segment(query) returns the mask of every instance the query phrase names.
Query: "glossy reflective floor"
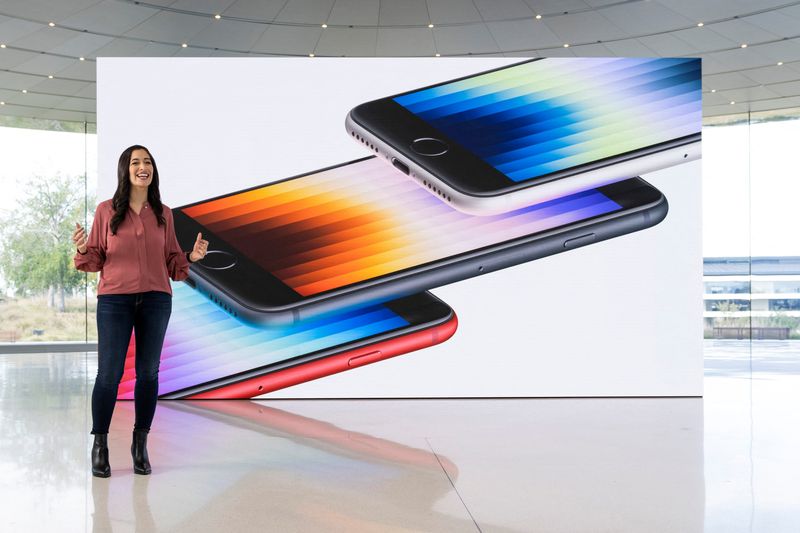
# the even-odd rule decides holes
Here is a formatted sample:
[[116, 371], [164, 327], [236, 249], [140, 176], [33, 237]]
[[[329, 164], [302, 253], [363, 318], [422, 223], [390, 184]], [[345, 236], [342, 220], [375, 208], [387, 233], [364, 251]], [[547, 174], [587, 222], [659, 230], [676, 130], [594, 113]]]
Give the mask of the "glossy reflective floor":
[[0, 531], [149, 531], [408, 532], [412, 531], [555, 532], [798, 532], [800, 524], [800, 343], [767, 341], [751, 345], [745, 341], [707, 342], [706, 398], [666, 399], [446, 400], [160, 402], [150, 442], [153, 476], [133, 475], [129, 452], [133, 404], [119, 402], [110, 434], [112, 478], [100, 480], [89, 475], [90, 421], [87, 392], [95, 371], [94, 354], [25, 354], [0, 356]]

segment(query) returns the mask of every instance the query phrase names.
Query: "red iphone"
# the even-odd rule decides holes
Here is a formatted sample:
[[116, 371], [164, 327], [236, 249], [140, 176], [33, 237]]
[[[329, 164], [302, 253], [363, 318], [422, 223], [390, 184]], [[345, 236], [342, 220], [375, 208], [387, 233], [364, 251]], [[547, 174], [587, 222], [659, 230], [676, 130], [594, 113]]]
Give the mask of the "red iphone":
[[[184, 284], [175, 284], [173, 298], [173, 313], [165, 338], [159, 377], [159, 397], [166, 399], [203, 399], [248, 398], [375, 362], [444, 342], [454, 334], [457, 327], [457, 317], [450, 307], [429, 293], [422, 293], [379, 304], [370, 304], [298, 322], [290, 326], [260, 327], [245, 324]], [[118, 395], [119, 399], [133, 399], [135, 339], [132, 338]]]

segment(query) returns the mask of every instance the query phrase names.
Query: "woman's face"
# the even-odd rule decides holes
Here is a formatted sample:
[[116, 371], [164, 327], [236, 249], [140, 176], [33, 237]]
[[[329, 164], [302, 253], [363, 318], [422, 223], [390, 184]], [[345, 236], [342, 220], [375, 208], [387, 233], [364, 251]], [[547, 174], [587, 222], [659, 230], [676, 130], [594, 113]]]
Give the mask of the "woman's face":
[[135, 187], [142, 187], [147, 188], [152, 181], [153, 175], [153, 166], [150, 154], [145, 150], [141, 149], [137, 149], [132, 152], [129, 168], [131, 185]]

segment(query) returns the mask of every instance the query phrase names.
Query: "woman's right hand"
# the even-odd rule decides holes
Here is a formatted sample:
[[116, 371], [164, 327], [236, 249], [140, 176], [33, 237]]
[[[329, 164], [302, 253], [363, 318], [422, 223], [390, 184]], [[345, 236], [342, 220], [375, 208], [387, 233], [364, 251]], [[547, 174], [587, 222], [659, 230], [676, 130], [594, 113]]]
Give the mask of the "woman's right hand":
[[87, 252], [87, 246], [88, 238], [84, 229], [79, 223], [76, 223], [76, 228], [72, 235], [72, 239], [79, 253], [84, 254]]

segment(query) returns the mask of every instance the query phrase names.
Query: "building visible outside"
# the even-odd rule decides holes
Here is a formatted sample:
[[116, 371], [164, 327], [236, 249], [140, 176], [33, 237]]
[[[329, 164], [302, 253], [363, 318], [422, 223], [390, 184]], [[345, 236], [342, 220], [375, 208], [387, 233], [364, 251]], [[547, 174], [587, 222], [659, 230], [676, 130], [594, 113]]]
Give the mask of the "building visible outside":
[[704, 263], [704, 330], [706, 338], [725, 339], [771, 339], [775, 340], [800, 339], [800, 257], [755, 257], [705, 258]]

